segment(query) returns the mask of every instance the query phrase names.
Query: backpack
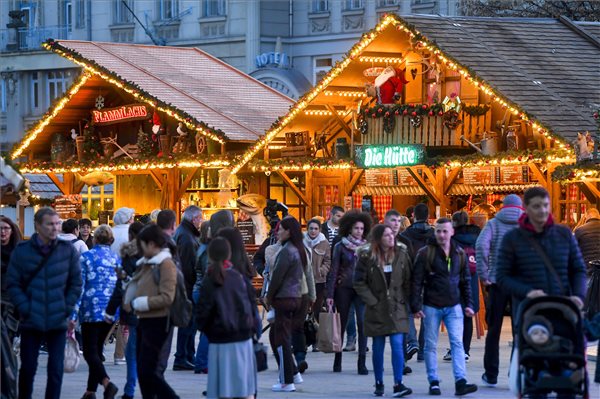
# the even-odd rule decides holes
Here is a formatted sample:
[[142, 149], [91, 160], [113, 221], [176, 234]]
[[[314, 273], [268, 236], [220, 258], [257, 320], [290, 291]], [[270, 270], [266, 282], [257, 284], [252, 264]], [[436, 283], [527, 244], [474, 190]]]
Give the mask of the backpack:
[[[191, 321], [192, 315], [192, 303], [189, 299], [188, 300], [183, 273], [177, 267], [177, 276], [176, 291], [174, 299], [169, 309], [169, 318], [171, 323], [178, 327], [187, 327]], [[160, 267], [158, 266], [153, 269], [154, 282], [158, 285], [160, 282]]]
[[466, 266], [468, 266], [469, 271], [472, 277], [476, 274], [476, 269], [477, 265], [476, 260], [476, 253], [475, 248], [468, 246], [464, 246], [463, 249], [466, 260]]

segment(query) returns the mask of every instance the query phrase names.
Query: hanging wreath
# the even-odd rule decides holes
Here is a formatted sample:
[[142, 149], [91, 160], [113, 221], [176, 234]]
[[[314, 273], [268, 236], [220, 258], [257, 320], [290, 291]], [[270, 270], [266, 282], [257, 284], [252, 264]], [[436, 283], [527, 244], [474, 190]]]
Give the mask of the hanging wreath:
[[383, 131], [388, 134], [390, 134], [393, 132], [395, 125], [395, 118], [394, 114], [388, 111], [384, 114], [383, 121]]
[[368, 123], [365, 117], [364, 118], [364, 114], [360, 113], [359, 116], [358, 124], [359, 130], [361, 133], [362, 134], [367, 134], [368, 132]]
[[415, 128], [420, 128], [423, 122], [423, 117], [420, 115], [415, 115], [417, 116], [412, 116], [410, 117], [410, 121], [411, 125]]
[[458, 112], [454, 111], [451, 110], [444, 113], [442, 117], [444, 126], [452, 130], [455, 130], [462, 122], [462, 121], [459, 117], [459, 116]]

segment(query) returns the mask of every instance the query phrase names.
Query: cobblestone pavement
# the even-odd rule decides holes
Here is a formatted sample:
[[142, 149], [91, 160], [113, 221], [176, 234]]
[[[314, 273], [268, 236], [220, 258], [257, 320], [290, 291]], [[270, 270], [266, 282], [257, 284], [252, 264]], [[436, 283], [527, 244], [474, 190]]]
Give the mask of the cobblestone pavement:
[[[269, 370], [258, 374], [259, 389], [258, 398], [362, 398], [372, 397], [374, 381], [370, 356], [367, 363], [369, 370], [369, 376], [356, 375], [357, 352], [344, 353], [342, 373], [332, 373], [333, 355], [309, 352], [307, 358], [310, 367], [303, 375], [304, 383], [297, 386], [297, 392], [286, 394], [272, 392], [270, 388], [277, 380], [278, 375], [274, 357], [269, 356]], [[510, 352], [510, 329], [505, 327], [502, 337], [499, 385], [493, 389], [482, 386], [480, 377], [483, 372], [483, 356], [484, 338], [478, 339], [474, 335], [470, 361], [467, 365], [467, 373], [469, 381], [479, 384], [478, 392], [465, 396], [471, 398], [511, 398], [507, 383], [507, 374]], [[175, 351], [176, 334], [174, 334], [173, 345], [168, 370], [165, 375], [167, 380], [182, 399], [202, 398], [201, 392], [206, 389], [207, 376], [195, 374], [190, 371], [172, 371], [173, 355]], [[87, 380], [87, 366], [84, 361], [75, 373], [65, 374], [63, 382], [62, 399], [80, 399], [84, 392]], [[413, 389], [413, 394], [408, 398], [429, 398], [424, 362], [416, 362], [416, 357], [407, 364], [413, 369], [413, 373], [404, 377], [404, 384]], [[454, 388], [451, 363], [441, 360], [449, 345], [446, 333], [441, 333], [438, 354], [441, 381], [442, 397], [454, 397]], [[105, 367], [112, 380], [119, 388], [119, 399], [125, 382], [126, 365], [114, 366], [113, 361], [114, 345], [108, 345], [105, 350], [106, 360]], [[40, 355], [39, 364], [33, 398], [43, 398], [46, 378], [46, 356]], [[391, 397], [393, 382], [389, 345], [386, 345], [384, 382], [386, 387], [386, 397]], [[600, 398], [600, 384], [591, 384], [590, 398]], [[589, 370], [592, 377], [596, 366], [595, 360], [589, 362]], [[98, 389], [97, 397], [102, 398], [102, 390]], [[263, 341], [268, 342], [268, 334], [264, 334]], [[135, 398], [141, 398], [138, 387]]]

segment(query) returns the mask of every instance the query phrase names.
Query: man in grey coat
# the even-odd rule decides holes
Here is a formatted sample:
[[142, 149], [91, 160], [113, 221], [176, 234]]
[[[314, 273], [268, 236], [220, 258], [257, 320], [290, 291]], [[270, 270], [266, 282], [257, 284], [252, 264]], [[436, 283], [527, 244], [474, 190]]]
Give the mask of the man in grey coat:
[[497, 251], [505, 234], [518, 226], [518, 221], [524, 211], [521, 198], [513, 193], [504, 197], [502, 209], [485, 225], [476, 242], [476, 251], [477, 273], [483, 286], [488, 292], [486, 307], [486, 321], [489, 329], [486, 337], [484, 357], [484, 367], [485, 371], [482, 377], [483, 382], [491, 386], [496, 386], [499, 369], [499, 344], [503, 321], [504, 311], [510, 300], [510, 296], [499, 288], [496, 282]]

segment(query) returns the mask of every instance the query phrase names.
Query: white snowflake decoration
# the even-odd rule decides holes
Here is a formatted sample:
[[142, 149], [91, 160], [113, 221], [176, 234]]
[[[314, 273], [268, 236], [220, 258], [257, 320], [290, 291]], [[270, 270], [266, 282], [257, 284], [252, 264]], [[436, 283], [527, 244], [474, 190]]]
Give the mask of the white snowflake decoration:
[[95, 106], [97, 109], [101, 109], [104, 108], [104, 102], [105, 100], [103, 96], [101, 95], [99, 95], [95, 100]]

